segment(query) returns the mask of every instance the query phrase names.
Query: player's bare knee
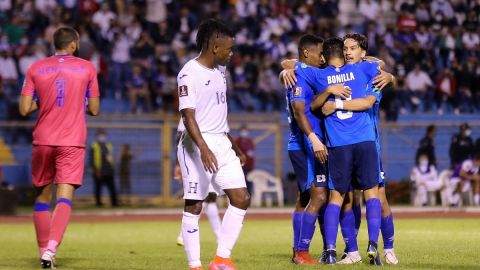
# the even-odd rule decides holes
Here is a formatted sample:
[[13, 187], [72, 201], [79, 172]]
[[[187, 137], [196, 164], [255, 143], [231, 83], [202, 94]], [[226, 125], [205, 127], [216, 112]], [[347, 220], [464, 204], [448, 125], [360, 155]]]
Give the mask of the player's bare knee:
[[184, 211], [195, 215], [200, 215], [203, 205], [203, 201], [197, 200], [185, 200]]
[[247, 209], [250, 203], [250, 194], [247, 192], [241, 192], [243, 193], [239, 194], [233, 198], [231, 198], [230, 202], [232, 206], [245, 210]]
[[204, 202], [209, 203], [216, 202], [217, 198], [217, 194], [213, 192], [212, 192], [208, 194], [204, 201]]

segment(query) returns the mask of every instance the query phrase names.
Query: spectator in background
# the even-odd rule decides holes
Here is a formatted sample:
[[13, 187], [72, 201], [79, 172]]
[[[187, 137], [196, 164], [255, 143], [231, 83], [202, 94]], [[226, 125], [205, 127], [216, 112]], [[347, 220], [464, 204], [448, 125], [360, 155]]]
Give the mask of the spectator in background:
[[436, 85], [436, 95], [437, 111], [439, 115], [443, 115], [443, 108], [446, 101], [449, 106], [453, 107], [455, 114], [459, 114], [460, 112], [458, 107], [457, 96], [457, 82], [452, 72], [449, 68], [445, 68], [441, 74], [437, 77], [435, 85]]
[[120, 158], [119, 174], [120, 180], [120, 187], [119, 191], [121, 195], [122, 194], [126, 196], [126, 203], [129, 204], [131, 203], [131, 176], [131, 162], [133, 158], [133, 156], [131, 152], [131, 148], [130, 144], [124, 144], [121, 151]]
[[[428, 104], [430, 103], [431, 95], [430, 90], [433, 85], [433, 83], [431, 79], [427, 73], [420, 69], [420, 64], [416, 64], [413, 70], [407, 74], [406, 81], [407, 86], [409, 93], [410, 98], [409, 100], [413, 108], [413, 111], [416, 112], [422, 100]], [[429, 105], [424, 106], [429, 108]]]
[[456, 166], [454, 171], [452, 175], [451, 181], [449, 182], [448, 191], [450, 203], [455, 206], [460, 206], [465, 199], [469, 205], [474, 204], [477, 206], [480, 205], [480, 192], [479, 188], [480, 180], [479, 170], [480, 162], [480, 153], [476, 153], [472, 159], [467, 159], [463, 161]]
[[120, 32], [121, 33], [114, 33], [113, 40], [113, 45], [111, 53], [112, 64], [111, 73], [112, 85], [115, 92], [115, 98], [120, 100], [124, 92], [124, 87], [123, 82], [125, 82], [129, 72], [130, 56], [130, 50], [132, 43], [124, 33]]
[[[242, 125], [239, 130], [239, 136], [235, 139], [236, 143], [241, 150], [246, 156], [246, 160], [242, 168], [246, 177], [249, 172], [253, 170], [255, 166], [255, 142], [251, 139], [247, 125]], [[247, 189], [251, 195], [253, 190], [252, 184], [253, 185], [251, 181], [246, 181]]]
[[96, 205], [99, 206], [103, 206], [101, 199], [102, 188], [104, 185], [109, 189], [111, 204], [113, 207], [118, 206], [117, 191], [115, 187], [114, 174], [114, 169], [113, 146], [110, 142], [107, 141], [107, 134], [105, 130], [99, 129], [96, 134], [97, 138], [90, 146], [90, 160], [94, 182], [94, 190]]
[[0, 165], [0, 190], [5, 190], [12, 191], [14, 190], [14, 186], [11, 184], [5, 181], [4, 180], [3, 168]]
[[[431, 192], [440, 191], [443, 187], [442, 181], [438, 178], [438, 174], [434, 164], [429, 163], [429, 157], [425, 154], [420, 154], [416, 161], [416, 166], [412, 170], [410, 178], [413, 183], [415, 184], [416, 192], [414, 199], [414, 206], [425, 206], [429, 204], [434, 205], [435, 198], [436, 194]], [[431, 194], [433, 196], [428, 196]]]
[[137, 106], [137, 100], [140, 98], [144, 100], [144, 107], [146, 111], [151, 112], [152, 108], [151, 97], [146, 78], [142, 73], [142, 67], [139, 65], [134, 65], [132, 69], [132, 74], [126, 84], [128, 89], [128, 93], [130, 102], [131, 113], [140, 113]]
[[151, 80], [151, 88], [155, 97], [155, 105], [157, 109], [162, 108], [166, 112], [176, 112], [178, 107], [177, 86], [176, 75], [173, 71], [171, 65], [168, 63], [159, 62], [156, 69], [153, 71]]
[[455, 168], [462, 162], [467, 159], [471, 158], [474, 147], [473, 140], [471, 136], [471, 131], [470, 127], [467, 123], [463, 123], [459, 128], [459, 133], [453, 135], [450, 146], [449, 151], [450, 158], [451, 164], [451, 168]]
[[12, 96], [10, 97], [17, 96], [14, 92], [18, 85], [19, 76], [15, 60], [12, 54], [11, 50], [4, 50], [0, 52], [0, 76], [3, 82], [3, 88], [6, 93], [7, 97]]
[[110, 27], [115, 20], [116, 18], [116, 14], [110, 10], [109, 5], [107, 2], [103, 2], [100, 10], [96, 11], [92, 18], [92, 22], [98, 26], [101, 32], [101, 35], [105, 38], [107, 38], [107, 34], [110, 29]]
[[436, 134], [436, 129], [435, 125], [429, 125], [426, 130], [426, 133], [424, 137], [420, 140], [416, 155], [416, 160], [418, 160], [421, 154], [422, 155], [426, 155], [428, 158], [429, 164], [436, 166], [436, 160], [435, 149], [434, 138]]

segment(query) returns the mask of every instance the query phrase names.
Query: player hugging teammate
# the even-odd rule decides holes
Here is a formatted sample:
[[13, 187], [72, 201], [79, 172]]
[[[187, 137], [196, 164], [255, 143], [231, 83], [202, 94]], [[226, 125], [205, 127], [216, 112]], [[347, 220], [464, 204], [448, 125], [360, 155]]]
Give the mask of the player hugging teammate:
[[[300, 192], [296, 209], [293, 215], [294, 239], [294, 253], [293, 262], [299, 264], [316, 264], [307, 253], [313, 235], [315, 220], [313, 216], [318, 215], [324, 246], [320, 263], [336, 264], [336, 240], [339, 223], [347, 248], [338, 264], [353, 264], [361, 261], [356, 239], [360, 225], [361, 215], [359, 191], [353, 190], [362, 190], [366, 201], [366, 215], [369, 239], [367, 253], [371, 265], [382, 265], [377, 249], [378, 237], [381, 228], [384, 244], [384, 257], [387, 264], [398, 264], [393, 250], [394, 228], [392, 215], [385, 196], [384, 175], [381, 163], [378, 125], [381, 90], [387, 85], [394, 82], [394, 76], [382, 70], [384, 63], [376, 58], [366, 56], [368, 45], [366, 37], [358, 34], [350, 34], [343, 39], [337, 38], [327, 39], [323, 44], [323, 56], [327, 66], [322, 69], [318, 68], [319, 63], [305, 57], [311, 54], [302, 43], [307, 36], [302, 37], [299, 46], [299, 61], [291, 60], [284, 61], [282, 65], [286, 70], [282, 72], [281, 77], [289, 88], [287, 95], [290, 128], [289, 155], [296, 174]], [[321, 183], [328, 184], [328, 204], [324, 206], [326, 200], [318, 200], [318, 193], [306, 190], [322, 189]], [[319, 211], [311, 214], [310, 204], [318, 207]], [[311, 203], [305, 208], [305, 201]], [[303, 150], [303, 159], [299, 158]]]

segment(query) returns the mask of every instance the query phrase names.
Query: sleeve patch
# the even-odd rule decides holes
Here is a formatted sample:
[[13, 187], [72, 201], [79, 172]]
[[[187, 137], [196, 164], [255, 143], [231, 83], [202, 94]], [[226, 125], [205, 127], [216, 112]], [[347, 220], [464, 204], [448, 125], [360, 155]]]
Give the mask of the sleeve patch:
[[188, 86], [186, 85], [181, 85], [183, 86], [179, 86], [179, 97], [188, 96]]
[[294, 97], [300, 97], [302, 94], [302, 88], [297, 86], [298, 87], [295, 87], [293, 94]]

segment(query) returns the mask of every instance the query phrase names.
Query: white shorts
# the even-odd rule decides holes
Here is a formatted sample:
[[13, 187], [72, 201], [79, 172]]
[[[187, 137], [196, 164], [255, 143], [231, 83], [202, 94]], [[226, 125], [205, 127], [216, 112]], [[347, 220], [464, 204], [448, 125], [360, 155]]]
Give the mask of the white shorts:
[[220, 195], [224, 189], [246, 188], [245, 177], [239, 160], [232, 148], [232, 144], [225, 134], [202, 134], [203, 138], [212, 152], [214, 153], [218, 163], [218, 171], [213, 174], [206, 171], [201, 160], [200, 153], [198, 148], [190, 137], [184, 133], [177, 148], [177, 155], [182, 173], [183, 186], [184, 190], [184, 199], [195, 200], [204, 200], [210, 191], [209, 185], [213, 186], [213, 191]]

